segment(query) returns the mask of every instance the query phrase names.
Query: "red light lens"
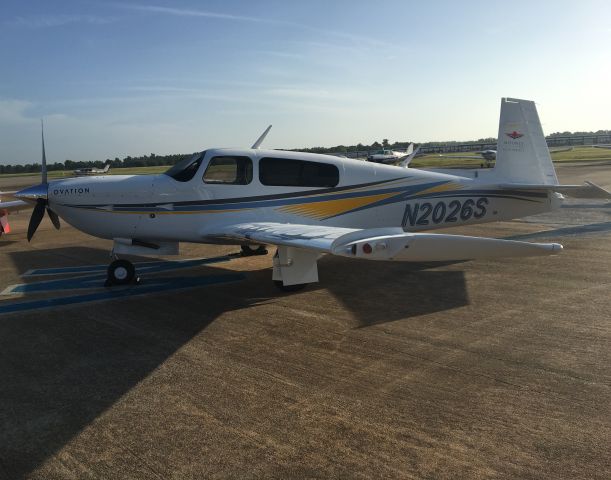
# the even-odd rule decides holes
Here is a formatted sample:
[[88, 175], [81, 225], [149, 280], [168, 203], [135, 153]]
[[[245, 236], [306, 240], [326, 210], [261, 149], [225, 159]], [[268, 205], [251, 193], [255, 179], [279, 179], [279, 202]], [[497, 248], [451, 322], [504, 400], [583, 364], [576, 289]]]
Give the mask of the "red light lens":
[[363, 252], [366, 254], [371, 254], [372, 252], [372, 247], [369, 243], [365, 243], [362, 248]]

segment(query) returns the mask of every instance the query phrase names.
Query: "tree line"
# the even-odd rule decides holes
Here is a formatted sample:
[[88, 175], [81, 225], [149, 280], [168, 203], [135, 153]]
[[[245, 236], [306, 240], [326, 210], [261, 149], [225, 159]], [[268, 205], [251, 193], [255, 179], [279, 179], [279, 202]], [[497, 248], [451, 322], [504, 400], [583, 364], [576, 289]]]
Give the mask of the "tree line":
[[[157, 166], [171, 166], [193, 154], [186, 154], [158, 155], [153, 153], [137, 157], [127, 156], [122, 159], [118, 158], [94, 161], [75, 161], [67, 159], [63, 162], [57, 162], [47, 165], [48, 171], [72, 170], [84, 168], [102, 168], [109, 162], [112, 169]], [[385, 148], [399, 150], [407, 148], [411, 142], [395, 142], [391, 144], [388, 139], [384, 139], [380, 142], [376, 141], [370, 144], [340, 145], [329, 147], [317, 147], [294, 149], [292, 150], [314, 153], [340, 153], [363, 152]], [[30, 164], [0, 165], [0, 174], [36, 173], [41, 171], [41, 164], [37, 163]], [[453, 145], [471, 143], [496, 143], [497, 139], [491, 137], [465, 142], [454, 141], [436, 142], [427, 142], [419, 144], [424, 147], [429, 146]], [[611, 135], [611, 130], [600, 130], [596, 132], [559, 132], [553, 133], [547, 138], [596, 135]]]

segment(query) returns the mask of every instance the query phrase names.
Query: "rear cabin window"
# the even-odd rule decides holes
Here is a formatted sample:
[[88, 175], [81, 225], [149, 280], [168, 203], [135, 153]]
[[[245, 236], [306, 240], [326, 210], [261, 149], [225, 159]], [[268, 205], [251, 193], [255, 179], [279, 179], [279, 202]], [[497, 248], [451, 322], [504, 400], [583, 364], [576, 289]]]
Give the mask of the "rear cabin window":
[[233, 156], [216, 156], [211, 159], [203, 176], [203, 182], [210, 184], [225, 184], [244, 185], [248, 184], [252, 181], [253, 173], [253, 165], [252, 161], [249, 157]]
[[335, 187], [339, 182], [339, 170], [336, 165], [309, 161], [266, 157], [260, 160], [259, 165], [259, 179], [262, 184], [268, 186], [287, 186], [310, 187]]

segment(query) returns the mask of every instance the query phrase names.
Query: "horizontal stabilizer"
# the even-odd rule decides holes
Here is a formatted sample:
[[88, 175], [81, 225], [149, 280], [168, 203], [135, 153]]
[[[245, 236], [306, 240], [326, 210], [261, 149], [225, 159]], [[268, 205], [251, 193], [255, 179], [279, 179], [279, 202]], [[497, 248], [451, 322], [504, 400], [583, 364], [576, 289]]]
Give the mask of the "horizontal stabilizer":
[[611, 193], [603, 188], [587, 180], [584, 185], [552, 185], [530, 184], [505, 184], [497, 186], [503, 189], [534, 191], [532, 190], [547, 191], [551, 191], [575, 198], [592, 198], [611, 199]]

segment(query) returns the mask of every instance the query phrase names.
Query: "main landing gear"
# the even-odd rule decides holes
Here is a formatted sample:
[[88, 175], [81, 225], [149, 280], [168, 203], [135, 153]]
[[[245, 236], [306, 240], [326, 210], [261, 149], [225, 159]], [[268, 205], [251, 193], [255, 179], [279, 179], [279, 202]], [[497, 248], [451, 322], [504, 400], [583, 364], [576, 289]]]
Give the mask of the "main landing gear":
[[256, 247], [254, 247], [250, 245], [241, 245], [241, 256], [245, 256], [267, 255], [269, 253], [268, 252], [265, 246], [266, 245], [259, 245]]
[[134, 265], [130, 261], [123, 259], [116, 259], [108, 266], [107, 273], [107, 278], [105, 284], [106, 287], [117, 285], [125, 285], [133, 283], [139, 283], [139, 279], [136, 275], [136, 271]]

